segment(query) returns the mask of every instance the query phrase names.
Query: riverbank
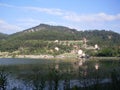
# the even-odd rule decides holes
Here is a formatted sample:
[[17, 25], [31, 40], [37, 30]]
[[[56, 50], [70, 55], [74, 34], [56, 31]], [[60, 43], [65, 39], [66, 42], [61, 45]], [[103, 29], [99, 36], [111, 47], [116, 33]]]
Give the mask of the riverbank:
[[[76, 59], [81, 59], [77, 57], [79, 56], [77, 54], [65, 53], [64, 54], [58, 55], [52, 56], [54, 55], [22, 55], [8, 56], [0, 56], [0, 58], [25, 58], [38, 59], [64, 59], [68, 58], [73, 59], [71, 58]], [[113, 59], [116, 60], [120, 60], [120, 57], [94, 57], [92, 56], [87, 59], [92, 60], [104, 60], [102, 59], [107, 60]]]
[[0, 58], [29, 58], [38, 59], [42, 58], [43, 59], [47, 59], [60, 58], [75, 58], [79, 55], [71, 53], [70, 53], [63, 53], [65, 54], [55, 55], [46, 54], [34, 55], [19, 55], [21, 54], [17, 55], [9, 55], [11, 54], [5, 55], [0, 55]]
[[112, 59], [116, 60], [120, 60], [120, 57], [90, 57], [91, 60], [114, 60]]

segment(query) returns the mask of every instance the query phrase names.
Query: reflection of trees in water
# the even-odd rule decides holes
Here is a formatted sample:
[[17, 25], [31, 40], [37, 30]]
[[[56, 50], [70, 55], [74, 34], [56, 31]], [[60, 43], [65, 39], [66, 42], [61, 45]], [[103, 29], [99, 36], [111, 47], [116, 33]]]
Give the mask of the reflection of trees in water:
[[82, 58], [84, 59], [80, 59], [75, 62], [74, 61], [73, 67], [76, 72], [77, 76], [79, 80], [80, 85], [84, 86], [82, 87], [87, 87], [92, 84], [96, 85], [96, 87], [99, 83], [101, 79], [100, 80], [99, 71], [99, 66], [98, 62], [96, 63], [94, 63], [90, 65], [89, 64], [86, 59]]
[[73, 63], [73, 67], [76, 72], [80, 69], [86, 69], [87, 67], [86, 63], [84, 62], [86, 62], [85, 58], [81, 58], [79, 59]]
[[[85, 90], [97, 90], [100, 86], [103, 79], [102, 77], [101, 79], [101, 74], [103, 74], [100, 63], [99, 62], [95, 62], [91, 64], [89, 64], [87, 60], [83, 59], [79, 59], [75, 62], [72, 62], [70, 67], [70, 64], [64, 67], [61, 66], [65, 64], [63, 64], [62, 65], [60, 61], [55, 61], [55, 63], [47, 68], [49, 69], [47, 73], [46, 74], [44, 70], [34, 68], [29, 76], [26, 77], [30, 79], [29, 80], [25, 82], [26, 86], [29, 84], [28, 86], [32, 85], [32, 90], [59, 90], [57, 89], [64, 90], [70, 90], [74, 85], [72, 87], [71, 82], [71, 81], [77, 79], [77, 81], [73, 83], [79, 82], [76, 87], [79, 87], [75, 90], [81, 90], [78, 88], [80, 88], [79, 86]], [[115, 73], [119, 71], [113, 71], [111, 75], [110, 73], [112, 82], [111, 86], [112, 88], [116, 88], [114, 89], [117, 90], [116, 87], [119, 87], [117, 86], [120, 85], [115, 83], [120, 83], [120, 79], [116, 77], [120, 77], [119, 73], [118, 75]], [[91, 86], [94, 88], [90, 89], [87, 88]], [[104, 89], [100, 89], [98, 90], [102, 90]], [[112, 86], [113, 83], [114, 86]], [[107, 90], [109, 90], [108, 88]], [[22, 75], [21, 76], [22, 78]], [[63, 89], [60, 89], [61, 88]]]

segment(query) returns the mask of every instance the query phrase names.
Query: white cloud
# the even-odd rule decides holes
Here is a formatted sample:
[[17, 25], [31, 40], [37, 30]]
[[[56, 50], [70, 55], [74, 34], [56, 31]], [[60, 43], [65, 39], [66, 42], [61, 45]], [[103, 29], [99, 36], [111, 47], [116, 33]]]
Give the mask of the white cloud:
[[53, 8], [46, 8], [32, 7], [21, 7], [27, 10], [29, 10], [39, 12], [47, 13], [47, 14], [59, 16], [67, 20], [77, 22], [100, 22], [105, 21], [103, 22], [107, 21], [111, 21], [120, 20], [120, 13], [115, 15], [105, 14], [107, 13], [101, 13], [87, 14], [79, 14], [74, 12], [62, 10], [60, 9], [55, 8], [57, 9]]
[[85, 14], [81, 15], [74, 13], [70, 13], [72, 14], [65, 15], [64, 18], [71, 21], [78, 22], [100, 22], [105, 21], [103, 22], [107, 21], [111, 21], [120, 20], [120, 14], [115, 15], [111, 15], [104, 13], [90, 14]]
[[4, 3], [0, 3], [0, 6], [3, 7], [13, 8], [17, 8], [17, 6], [11, 5]]
[[49, 8], [45, 8], [33, 7], [22, 7], [25, 9], [39, 12], [42, 12], [53, 15], [59, 15], [59, 16], [63, 15], [63, 11], [61, 9]]
[[32, 7], [20, 7], [25, 9], [28, 10], [38, 12], [47, 13], [47, 14], [59, 16], [67, 20], [77, 22], [94, 22], [109, 21], [120, 20], [120, 14], [114, 15], [110, 15], [105, 13], [101, 13], [89, 14], [79, 14], [74, 12], [66, 11], [60, 9], [50, 8], [46, 8]]
[[3, 3], [0, 3], [0, 6], [6, 7], [17, 8], [25, 10], [27, 10], [36, 12], [40, 12], [52, 15], [55, 15], [70, 21], [77, 22], [98, 22], [105, 21], [103, 22], [107, 21], [111, 21], [120, 20], [120, 13], [119, 13], [115, 15], [113, 15], [107, 14], [103, 12], [104, 13], [100, 13], [86, 14], [79, 14], [75, 12], [67, 11], [56, 8], [44, 8], [29, 6], [15, 6]]
[[22, 6], [17, 6], [11, 5], [4, 3], [0, 3], [0, 6], [4, 7], [13, 8], [17, 8], [21, 9], [34, 11], [48, 13], [46, 14], [59, 15], [63, 15], [64, 12], [60, 9], [52, 8], [42, 8], [38, 7], [26, 6], [20, 7]]
[[[20, 10], [29, 11], [31, 14], [31, 12], [35, 12], [44, 13], [49, 15], [58, 16], [60, 18], [62, 18], [61, 21], [57, 21], [58, 20], [54, 21], [50, 20], [53, 25], [54, 23], [59, 25], [59, 23], [58, 22], [66, 23], [64, 24], [66, 25], [68, 24], [70, 26], [76, 26], [77, 28], [77, 25], [84, 28], [84, 29], [88, 28], [87, 29], [91, 28], [90, 29], [94, 28], [98, 29], [97, 28], [105, 27], [106, 29], [105, 24], [109, 23], [108, 27], [112, 27], [116, 24], [113, 25], [112, 23], [110, 26], [110, 23], [115, 22], [120, 22], [120, 13], [116, 14], [112, 15], [114, 14], [108, 14], [104, 12], [96, 13], [92, 13], [88, 14], [84, 13], [84, 14], [68, 11], [62, 10], [63, 9], [53, 8], [45, 8], [29, 6], [16, 6], [3, 3], [0, 3], [0, 6], [5, 7], [11, 8], [13, 9], [17, 8], [17, 10], [22, 9]], [[44, 23], [45, 21], [46, 20], [42, 21], [37, 19], [33, 19], [32, 17], [30, 18], [26, 18], [18, 19], [16, 23], [17, 23], [17, 26], [16, 25], [12, 25], [4, 21], [0, 20], [0, 28], [1, 32], [3, 30], [10, 30], [13, 32], [20, 30], [20, 28], [21, 27], [24, 28], [24, 29], [27, 28], [32, 27], [30, 26], [35, 26], [41, 23], [41, 22]], [[49, 23], [50, 22], [46, 21], [47, 22]], [[28, 15], [29, 17], [29, 12]], [[20, 26], [20, 27], [17, 27], [19, 26]], [[21, 30], [23, 30], [22, 28]], [[12, 31], [13, 29], [14, 31]]]
[[18, 32], [18, 31], [22, 30], [22, 28], [18, 26], [14, 25], [8, 23], [3, 20], [0, 20], [0, 32], [1, 32], [5, 33], [10, 34], [14, 32]]

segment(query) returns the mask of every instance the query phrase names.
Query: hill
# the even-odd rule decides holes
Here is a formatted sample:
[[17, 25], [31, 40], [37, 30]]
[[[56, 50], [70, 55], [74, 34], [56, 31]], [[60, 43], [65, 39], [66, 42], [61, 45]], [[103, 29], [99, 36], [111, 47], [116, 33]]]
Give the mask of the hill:
[[84, 37], [90, 41], [88, 43], [92, 45], [97, 44], [101, 45], [102, 46], [107, 45], [108, 46], [113, 45], [111, 46], [116, 45], [120, 45], [120, 34], [118, 33], [113, 32], [113, 31], [99, 30], [88, 30], [90, 31], [85, 31], [83, 32], [79, 31], [78, 37], [82, 39]]
[[0, 33], [0, 41], [1, 39], [5, 39], [9, 36], [6, 34]]
[[69, 27], [57, 26], [53, 26], [45, 24], [41, 24], [35, 27], [31, 28], [30, 28], [21, 32], [16, 33], [9, 36], [9, 38], [13, 39], [11, 38], [22, 40], [57, 40], [55, 39], [62, 40], [71, 40], [72, 38], [72, 40], [76, 39], [76, 35], [77, 31], [73, 29], [67, 28]]
[[114, 44], [120, 45], [120, 41], [119, 43], [120, 38], [120, 34], [116, 33], [112, 31], [100, 30], [96, 30], [82, 31], [78, 31], [75, 29], [71, 29], [67, 27], [61, 26], [54, 26], [45, 24], [41, 24], [37, 26], [36, 26], [20, 32], [15, 33], [9, 36], [8, 38], [12, 40], [83, 40], [81, 39], [85, 38], [90, 42], [88, 43], [93, 45], [97, 43], [100, 45], [107, 44], [107, 45]]
[[[108, 55], [114, 56], [120, 56], [120, 55], [117, 54], [120, 54], [120, 34], [112, 31], [100, 30], [79, 31], [78, 31], [75, 29], [71, 29], [67, 27], [61, 26], [55, 26], [44, 24], [40, 24], [40, 25], [27, 29], [23, 31], [19, 32], [9, 35], [7, 35], [1, 34], [2, 37], [0, 41], [0, 51], [5, 52], [11, 52], [18, 51], [19, 54], [55, 54], [60, 54], [68, 52], [70, 52], [75, 49], [74, 47], [76, 44], [79, 48], [84, 46], [84, 43], [82, 42], [83, 38], [86, 38], [87, 42], [87, 46], [92, 47], [96, 44], [98, 44], [102, 51], [97, 54], [100, 55], [104, 55], [106, 54], [106, 52], [110, 54]], [[53, 49], [56, 47], [59, 47], [60, 49], [60, 51], [56, 53], [57, 52]], [[56, 43], [53, 41], [58, 40], [61, 42]], [[83, 49], [87, 52], [88, 52], [85, 48]], [[112, 51], [112, 55], [111, 54]], [[3, 39], [5, 40], [2, 40]], [[105, 51], [105, 54], [104, 53]]]

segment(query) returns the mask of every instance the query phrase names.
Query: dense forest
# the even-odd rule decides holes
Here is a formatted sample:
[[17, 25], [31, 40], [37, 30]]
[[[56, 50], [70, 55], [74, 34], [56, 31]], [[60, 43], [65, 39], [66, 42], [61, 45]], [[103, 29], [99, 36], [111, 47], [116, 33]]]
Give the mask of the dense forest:
[[[94, 30], [78, 31], [75, 29], [71, 29], [67, 27], [61, 26], [55, 26], [43, 24], [41, 24], [39, 25], [31, 28], [20, 32], [17, 32], [13, 34], [9, 35], [0, 33], [0, 51], [3, 52], [13, 52], [18, 51], [20, 55], [21, 54], [55, 54], [52, 52], [56, 52], [53, 50], [55, 47], [59, 47], [60, 49], [60, 51], [56, 53], [58, 54], [65, 53], [65, 52], [69, 52], [75, 48], [72, 48], [76, 45], [80, 46], [78, 47], [83, 47], [81, 46], [85, 43], [82, 42], [78, 44], [79, 43], [69, 43], [69, 41], [82, 41], [84, 37], [85, 38], [86, 38], [88, 47], [89, 46], [93, 46], [96, 44], [98, 44], [101, 48], [98, 52], [97, 54], [90, 53], [91, 55], [104, 56], [120, 56], [120, 34], [112, 31], [100, 30]], [[61, 41], [67, 41], [64, 43], [57, 43], [53, 42], [56, 40]]]

